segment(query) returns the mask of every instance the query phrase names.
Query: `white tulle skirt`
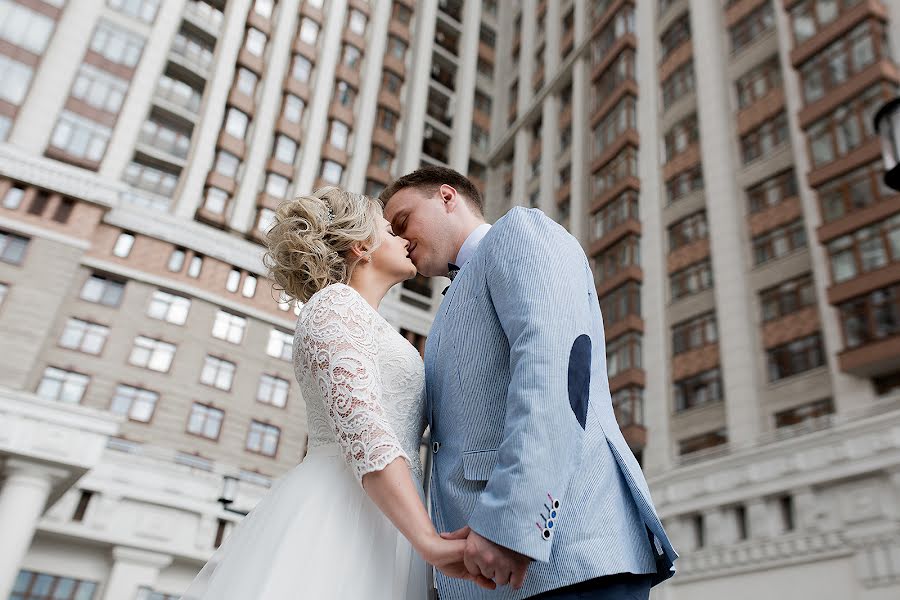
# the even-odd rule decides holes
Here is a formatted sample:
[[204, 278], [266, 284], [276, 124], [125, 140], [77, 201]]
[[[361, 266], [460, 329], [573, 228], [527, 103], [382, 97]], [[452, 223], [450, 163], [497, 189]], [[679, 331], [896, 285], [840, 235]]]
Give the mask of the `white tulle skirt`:
[[344, 462], [337, 447], [312, 448], [304, 461], [279, 480], [253, 510], [235, 529], [200, 572], [183, 596], [182, 600], [350, 600], [423, 600], [427, 593], [427, 573], [425, 564], [407, 541], [369, 498]]

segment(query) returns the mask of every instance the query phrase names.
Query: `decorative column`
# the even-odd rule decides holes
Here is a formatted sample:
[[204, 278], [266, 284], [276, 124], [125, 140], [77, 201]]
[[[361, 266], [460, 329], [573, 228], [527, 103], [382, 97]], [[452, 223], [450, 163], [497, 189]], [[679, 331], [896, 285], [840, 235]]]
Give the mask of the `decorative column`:
[[0, 530], [2, 537], [0, 557], [0, 598], [8, 598], [11, 592], [23, 559], [31, 544], [39, 520], [44, 511], [53, 483], [68, 476], [68, 471], [18, 459], [9, 459], [3, 464], [6, 478], [0, 493]]
[[154, 588], [160, 572], [172, 563], [173, 556], [121, 546], [116, 546], [112, 551], [114, 562], [109, 578], [106, 584], [103, 596], [104, 600], [118, 600], [136, 598], [139, 587]]

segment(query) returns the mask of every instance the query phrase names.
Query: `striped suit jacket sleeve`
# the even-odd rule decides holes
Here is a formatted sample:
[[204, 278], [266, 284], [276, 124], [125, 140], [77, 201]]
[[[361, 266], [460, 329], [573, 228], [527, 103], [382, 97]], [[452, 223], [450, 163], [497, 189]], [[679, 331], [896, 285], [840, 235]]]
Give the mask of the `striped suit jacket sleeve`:
[[496, 543], [542, 562], [549, 562], [553, 532], [541, 531], [555, 499], [559, 501], [559, 512], [576, 509], [566, 505], [565, 494], [580, 457], [584, 432], [571, 408], [568, 388], [570, 363], [577, 340], [584, 341], [588, 324], [578, 310], [583, 310], [583, 303], [572, 302], [570, 283], [584, 278], [585, 259], [580, 246], [560, 228], [551, 226], [535, 211], [513, 211], [507, 217], [501, 231], [497, 231], [486, 258], [487, 291], [509, 344], [511, 381], [508, 387], [503, 435], [498, 451], [498, 460], [470, 518], [469, 525], [474, 531]]

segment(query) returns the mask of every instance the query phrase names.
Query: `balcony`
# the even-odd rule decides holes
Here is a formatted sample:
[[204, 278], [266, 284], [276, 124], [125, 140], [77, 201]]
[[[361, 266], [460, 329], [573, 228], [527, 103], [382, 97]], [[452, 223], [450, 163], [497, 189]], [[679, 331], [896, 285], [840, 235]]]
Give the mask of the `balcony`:
[[183, 32], [179, 32], [175, 37], [172, 44], [170, 52], [170, 58], [175, 58], [177, 63], [193, 72], [201, 75], [205, 78], [210, 77], [213, 60], [213, 49], [198, 39], [187, 35]]
[[448, 127], [452, 126], [451, 99], [432, 87], [429, 91], [427, 109], [427, 114], [441, 123]]
[[435, 43], [455, 57], [458, 56], [459, 34], [453, 31], [445, 24], [439, 21], [438, 20], [435, 36]]
[[222, 25], [224, 20], [224, 16], [222, 11], [201, 0], [189, 0], [185, 7], [184, 16], [187, 21], [214, 37], [218, 37], [221, 31]]
[[199, 113], [202, 99], [202, 93], [190, 85], [180, 80], [171, 77], [167, 75], [162, 75], [159, 80], [154, 95], [155, 104], [180, 117], [188, 122], [193, 123]]
[[453, 19], [460, 24], [462, 23], [463, 15], [463, 2], [460, 0], [439, 0], [438, 5], [440, 10], [445, 14]]
[[450, 138], [446, 134], [426, 125], [425, 134], [425, 139], [423, 140], [422, 153], [442, 163], [447, 163], [449, 160], [449, 154]]

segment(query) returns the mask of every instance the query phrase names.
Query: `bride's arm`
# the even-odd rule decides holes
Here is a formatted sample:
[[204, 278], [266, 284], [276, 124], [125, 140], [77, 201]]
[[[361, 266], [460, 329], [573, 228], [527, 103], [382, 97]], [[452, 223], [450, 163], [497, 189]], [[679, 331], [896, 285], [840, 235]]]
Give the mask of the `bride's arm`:
[[[363, 299], [348, 287], [336, 286], [321, 295], [304, 318], [297, 356], [309, 368], [323, 395], [336, 440], [348, 465], [369, 496], [423, 558], [449, 576], [462, 577], [469, 575], [462, 562], [465, 541], [460, 540], [444, 540], [437, 533], [428, 515], [409, 470], [409, 460], [384, 412], [381, 402], [382, 390], [377, 361], [378, 341], [375, 336], [374, 315]], [[482, 580], [481, 585], [494, 585]]]

